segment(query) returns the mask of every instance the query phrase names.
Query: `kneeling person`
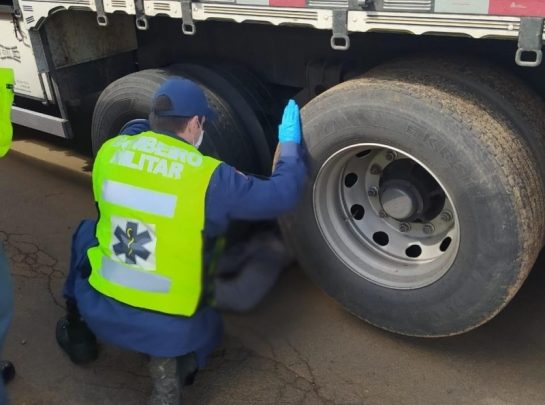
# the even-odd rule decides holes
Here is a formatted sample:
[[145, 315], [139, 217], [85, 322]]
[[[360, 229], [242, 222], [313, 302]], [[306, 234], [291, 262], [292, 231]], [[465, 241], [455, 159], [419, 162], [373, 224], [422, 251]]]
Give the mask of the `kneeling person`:
[[[68, 314], [57, 323], [57, 341], [74, 363], [82, 364], [97, 358], [96, 337], [108, 343], [151, 355], [150, 369], [154, 385], [151, 403], [178, 404], [181, 386], [191, 382], [198, 369], [204, 366], [207, 357], [219, 343], [222, 335], [222, 321], [213, 304], [217, 299], [227, 309], [240, 308], [231, 300], [240, 297], [241, 289], [251, 289], [254, 305], [273, 284], [278, 272], [273, 270], [256, 276], [251, 273], [267, 266], [245, 265], [245, 277], [228, 277], [226, 283], [214, 275], [213, 266], [221, 261], [214, 257], [220, 236], [225, 232], [231, 219], [254, 220], [272, 219], [292, 209], [299, 199], [306, 173], [300, 154], [301, 133], [299, 111], [294, 101], [288, 102], [279, 131], [280, 157], [273, 174], [268, 180], [242, 174], [229, 165], [201, 154], [198, 150], [203, 138], [205, 120], [212, 115], [203, 92], [197, 85], [187, 79], [171, 78], [161, 86], [155, 95], [149, 121], [139, 119], [125, 127], [121, 135], [106, 142], [99, 150], [93, 168], [93, 190], [99, 213], [98, 221], [83, 221], [74, 236], [70, 271], [64, 289]], [[269, 244], [282, 256], [282, 249], [273, 241]], [[233, 269], [221, 273], [237, 273]], [[270, 235], [260, 239], [270, 240]], [[257, 247], [266, 245], [255, 242]]]

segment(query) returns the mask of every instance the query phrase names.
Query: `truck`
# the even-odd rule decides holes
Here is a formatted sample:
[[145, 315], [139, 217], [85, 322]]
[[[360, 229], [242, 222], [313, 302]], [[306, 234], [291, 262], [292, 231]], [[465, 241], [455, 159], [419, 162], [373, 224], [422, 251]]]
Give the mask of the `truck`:
[[302, 106], [301, 114], [309, 178], [299, 207], [279, 221], [286, 241], [303, 268], [320, 287], [351, 313], [382, 329], [411, 336], [436, 337], [455, 335], [477, 328], [497, 315], [518, 291], [534, 265], [545, 240], [545, 78], [542, 60], [545, 2], [533, 0], [0, 0], [0, 66], [14, 68], [16, 100], [11, 117], [14, 123], [73, 140], [95, 152], [105, 140], [116, 135], [129, 120], [147, 117], [155, 89], [169, 76], [187, 77], [201, 85], [218, 118], [208, 124], [203, 150], [249, 173], [270, 174], [278, 122], [285, 102], [292, 97]]

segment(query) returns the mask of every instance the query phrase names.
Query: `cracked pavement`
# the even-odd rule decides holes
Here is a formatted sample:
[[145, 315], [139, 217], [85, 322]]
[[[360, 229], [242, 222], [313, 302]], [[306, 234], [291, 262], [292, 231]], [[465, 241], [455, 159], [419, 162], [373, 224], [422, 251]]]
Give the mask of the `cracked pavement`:
[[[545, 396], [545, 295], [541, 293], [545, 279], [542, 269], [545, 260], [543, 256], [522, 291], [508, 308], [489, 324], [465, 335], [446, 339], [428, 340], [397, 336], [377, 329], [348, 314], [322, 292], [296, 266], [286, 272], [273, 292], [257, 309], [246, 315], [226, 314], [226, 339], [211, 358], [206, 368], [200, 372], [194, 385], [184, 391], [184, 403], [229, 405], [248, 404], [447, 404], [469, 403], [485, 405], [540, 404]], [[145, 356], [102, 344], [99, 361], [85, 367], [73, 366], [57, 347], [54, 338], [54, 325], [63, 312], [61, 289], [68, 264], [71, 235], [81, 218], [94, 216], [95, 210], [91, 195], [89, 179], [15, 154], [0, 161], [0, 240], [4, 245], [11, 263], [15, 287], [15, 309], [14, 320], [3, 355], [15, 363], [19, 375], [8, 387], [14, 404], [144, 404], [150, 388]]]

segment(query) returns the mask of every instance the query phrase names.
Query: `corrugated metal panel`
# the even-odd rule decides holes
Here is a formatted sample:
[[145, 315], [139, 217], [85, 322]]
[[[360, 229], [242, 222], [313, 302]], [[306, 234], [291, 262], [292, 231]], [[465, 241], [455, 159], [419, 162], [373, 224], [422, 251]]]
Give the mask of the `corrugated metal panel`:
[[313, 7], [335, 8], [347, 8], [348, 6], [348, 0], [309, 0], [308, 2], [308, 6]]
[[421, 35], [430, 33], [437, 34], [441, 33], [447, 35], [464, 35], [474, 38], [517, 38], [520, 25], [520, 18], [514, 17], [507, 17], [477, 16], [449, 14], [393, 12], [363, 12], [356, 11], [349, 12], [348, 25], [349, 32], [363, 32], [382, 31], [397, 32], [410, 32], [417, 35]]
[[164, 12], [169, 12], [170, 10], [170, 3], [164, 2], [154, 2], [153, 8], [155, 9], [153, 10]]
[[383, 0], [383, 10], [388, 11], [388, 10], [403, 11], [432, 11], [432, 0]]
[[54, 4], [56, 3], [63, 4], [72, 4], [89, 6], [92, 2], [89, 0], [25, 0], [37, 3], [46, 3], [50, 2]]
[[318, 17], [319, 10], [312, 11], [310, 10], [282, 9], [278, 8], [254, 8], [243, 6], [231, 6], [207, 3], [203, 5], [203, 11], [212, 14], [221, 14], [225, 16], [231, 15], [239, 18], [252, 19], [252, 17], [261, 18], [283, 18], [287, 19], [294, 18], [302, 21], [307, 20], [316, 20]]

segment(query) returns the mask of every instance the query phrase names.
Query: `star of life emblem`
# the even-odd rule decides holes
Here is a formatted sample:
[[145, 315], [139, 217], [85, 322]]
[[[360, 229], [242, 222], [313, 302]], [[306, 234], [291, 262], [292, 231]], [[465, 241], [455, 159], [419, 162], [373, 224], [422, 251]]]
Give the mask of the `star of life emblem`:
[[117, 217], [112, 217], [112, 241], [111, 250], [114, 256], [113, 259], [120, 262], [131, 265], [135, 265], [144, 270], [153, 271], [156, 267], [156, 260], [155, 255], [156, 243], [155, 226], [151, 224], [147, 224], [136, 220]]

